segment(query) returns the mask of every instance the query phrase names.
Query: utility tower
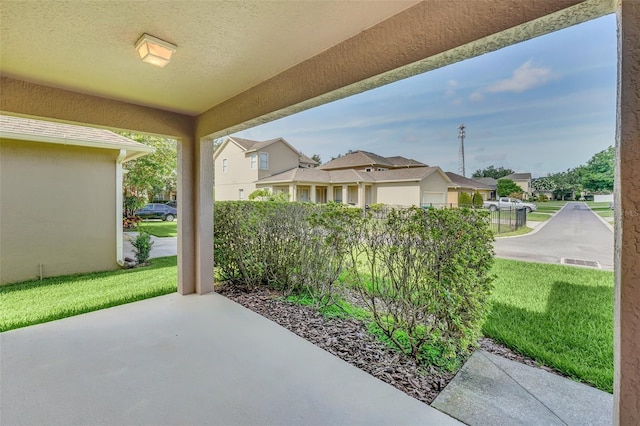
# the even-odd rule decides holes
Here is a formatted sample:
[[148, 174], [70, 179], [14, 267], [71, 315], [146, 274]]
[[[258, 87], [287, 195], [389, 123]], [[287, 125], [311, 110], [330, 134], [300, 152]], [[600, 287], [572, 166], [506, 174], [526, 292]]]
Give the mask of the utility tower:
[[466, 177], [465, 170], [464, 147], [465, 131], [465, 127], [462, 123], [459, 127], [459, 132], [458, 137], [460, 141], [459, 154], [459, 173], [464, 177]]

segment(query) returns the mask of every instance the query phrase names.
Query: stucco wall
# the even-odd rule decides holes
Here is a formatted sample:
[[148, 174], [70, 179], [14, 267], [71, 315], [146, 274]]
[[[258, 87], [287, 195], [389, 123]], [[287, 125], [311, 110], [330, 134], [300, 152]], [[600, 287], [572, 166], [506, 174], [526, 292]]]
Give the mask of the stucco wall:
[[377, 183], [374, 188], [376, 196], [377, 203], [380, 203], [390, 205], [409, 206], [414, 205], [418, 206], [420, 203], [420, 187], [418, 182], [390, 182], [388, 183]]
[[0, 139], [0, 283], [3, 284], [37, 278], [41, 264], [44, 277], [84, 272], [114, 269], [118, 267], [116, 261], [115, 174], [117, 151]]
[[616, 222], [615, 229], [615, 298], [616, 302], [615, 333], [614, 424], [627, 425], [640, 425], [640, 113], [640, 31], [640, 2], [623, 0], [621, 8], [618, 12], [619, 38], [619, 56], [618, 113], [616, 179], [614, 190]]
[[291, 149], [282, 142], [276, 142], [259, 151], [266, 152], [269, 154], [269, 166], [268, 170], [259, 170], [258, 173], [259, 178], [262, 178], [270, 176], [298, 167], [299, 163], [299, 155], [291, 150]]
[[[250, 158], [243, 150], [234, 143], [230, 142], [224, 148], [215, 159], [215, 199], [220, 201], [227, 200], [239, 200], [239, 189], [243, 189], [245, 199], [248, 199], [248, 195], [256, 189], [255, 181], [258, 179], [258, 169], [251, 169]], [[226, 173], [223, 172], [223, 159], [227, 159], [228, 168]]]

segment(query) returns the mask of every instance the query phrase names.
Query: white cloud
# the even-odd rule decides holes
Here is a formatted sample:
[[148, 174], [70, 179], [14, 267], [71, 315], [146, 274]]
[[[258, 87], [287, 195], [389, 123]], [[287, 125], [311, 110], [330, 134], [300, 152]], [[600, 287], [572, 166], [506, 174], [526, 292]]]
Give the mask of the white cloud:
[[484, 97], [483, 96], [481, 93], [476, 91], [477, 92], [473, 92], [469, 97], [469, 100], [474, 102], [478, 102], [483, 100]]
[[462, 98], [455, 98], [457, 99], [453, 100], [452, 104], [455, 105], [461, 105], [463, 102]]
[[452, 80], [448, 80], [447, 85], [448, 89], [444, 92], [446, 97], [451, 97], [455, 96], [456, 92], [455, 88], [456, 88], [458, 84], [456, 80], [450, 79]]
[[552, 76], [550, 68], [538, 67], [532, 65], [532, 59], [531, 58], [514, 71], [512, 77], [498, 82], [486, 88], [486, 91], [491, 92], [510, 92], [519, 93], [544, 84], [550, 80]]

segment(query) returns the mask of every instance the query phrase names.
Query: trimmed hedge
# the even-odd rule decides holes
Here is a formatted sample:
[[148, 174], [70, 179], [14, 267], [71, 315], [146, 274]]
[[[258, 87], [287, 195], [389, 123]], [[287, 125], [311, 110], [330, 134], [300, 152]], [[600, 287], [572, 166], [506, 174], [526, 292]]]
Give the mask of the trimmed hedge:
[[230, 201], [215, 203], [214, 259], [218, 279], [249, 287], [268, 286], [281, 290], [286, 294], [303, 293], [311, 296], [317, 306], [325, 306], [336, 302], [346, 292], [359, 296], [360, 303], [368, 308], [379, 332], [399, 348], [420, 360], [433, 363], [433, 353], [451, 359], [468, 352], [469, 348], [476, 344], [487, 309], [487, 302], [493, 278], [489, 274], [493, 259], [491, 234], [487, 212], [468, 209], [392, 209], [384, 219], [376, 218], [371, 212], [333, 203], [321, 205], [305, 203], [277, 202]]

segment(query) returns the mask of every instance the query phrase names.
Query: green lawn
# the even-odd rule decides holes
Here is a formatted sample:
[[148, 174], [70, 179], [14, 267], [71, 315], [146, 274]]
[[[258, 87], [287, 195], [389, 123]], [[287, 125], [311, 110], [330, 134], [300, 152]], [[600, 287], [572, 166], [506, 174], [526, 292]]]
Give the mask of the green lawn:
[[514, 231], [506, 232], [498, 234], [494, 234], [496, 238], [497, 237], [501, 237], [514, 236], [523, 235], [528, 233], [532, 231], [534, 229], [524, 226]]
[[561, 209], [567, 202], [565, 201], [550, 201], [546, 202], [538, 202], [536, 203], [538, 212], [550, 212], [552, 213], [557, 211]]
[[0, 287], [0, 332], [54, 320], [131, 302], [174, 292], [177, 290], [177, 256], [152, 259], [149, 267], [77, 275], [52, 278], [45, 278], [42, 282], [38, 280], [19, 283]]
[[144, 230], [150, 234], [159, 237], [177, 237], [177, 222], [147, 221], [142, 221], [137, 227]]
[[497, 276], [492, 297], [492, 308], [483, 328], [485, 335], [504, 343], [511, 348], [544, 364], [555, 368], [581, 381], [588, 382], [605, 391], [612, 392], [613, 378], [613, 273], [609, 272], [568, 266], [522, 262], [497, 258], [493, 272]]
[[551, 218], [551, 214], [539, 213], [534, 213], [528, 213], [527, 216], [527, 220], [536, 221], [545, 221]]

